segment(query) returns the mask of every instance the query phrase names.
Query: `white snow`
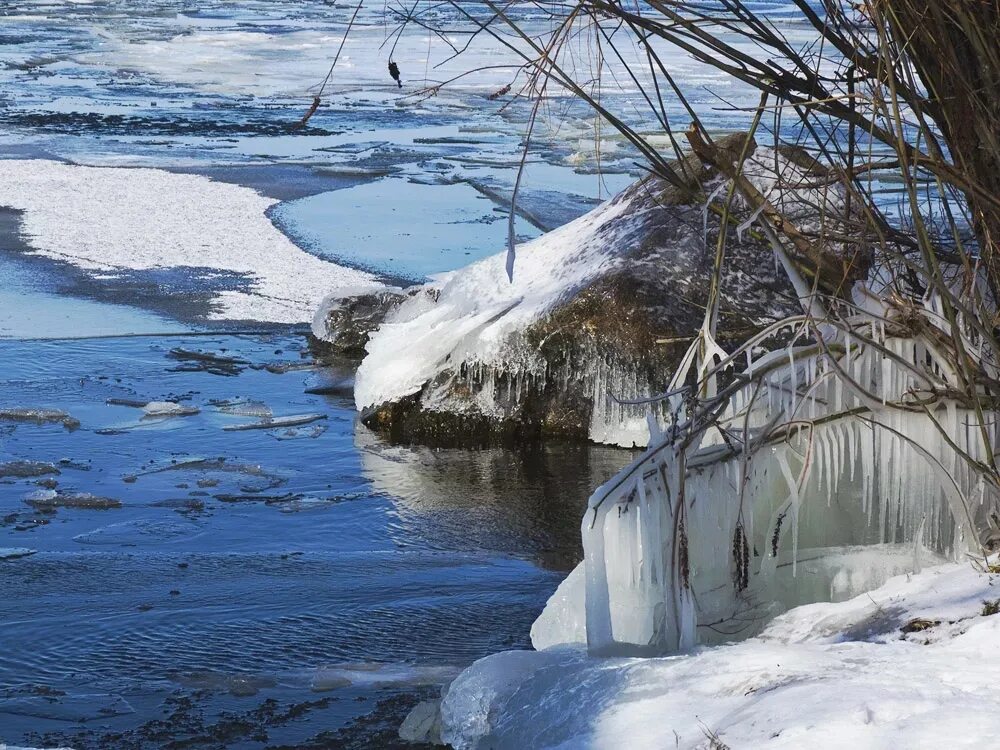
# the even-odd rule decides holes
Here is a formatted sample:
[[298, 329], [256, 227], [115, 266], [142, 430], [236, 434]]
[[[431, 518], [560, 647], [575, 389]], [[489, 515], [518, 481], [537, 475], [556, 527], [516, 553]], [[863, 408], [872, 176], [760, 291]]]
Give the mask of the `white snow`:
[[[981, 748], [1000, 732], [1000, 695], [995, 688], [1000, 646], [1000, 616], [984, 616], [984, 603], [1000, 598], [998, 578], [964, 563], [939, 566], [916, 575], [895, 577], [878, 589], [845, 602], [799, 606], [772, 622], [760, 636], [739, 643], [700, 648], [685, 654], [651, 659], [592, 659], [581, 648], [561, 647], [538, 652], [503, 652], [478, 661], [452, 683], [442, 702], [443, 738], [459, 750], [478, 748], [628, 748], [632, 750], [710, 747], [710, 734], [731, 748]], [[918, 618], [940, 623], [925, 630], [904, 634], [900, 628]]]
[[298, 248], [273, 225], [264, 212], [276, 202], [248, 188], [216, 182], [204, 177], [144, 168], [94, 168], [40, 160], [0, 160], [0, 205], [23, 211], [21, 228], [35, 253], [74, 265], [96, 275], [169, 268], [209, 268], [244, 275], [249, 281], [248, 291], [215, 291], [213, 318], [293, 323], [311, 320], [316, 303], [334, 288], [379, 285], [373, 275], [319, 259]]
[[513, 281], [507, 281], [504, 251], [459, 270], [436, 276], [428, 287], [437, 293], [436, 303], [430, 295], [415, 295], [394, 310], [368, 343], [368, 353], [357, 373], [355, 396], [360, 409], [414, 394], [447, 363], [495, 366], [510, 373], [537, 374], [544, 364], [535, 352], [511, 349], [509, 338], [538, 320], [568, 294], [621, 262], [610, 251], [610, 239], [596, 232], [606, 221], [627, 211], [628, 201], [610, 201], [581, 217], [518, 248]]

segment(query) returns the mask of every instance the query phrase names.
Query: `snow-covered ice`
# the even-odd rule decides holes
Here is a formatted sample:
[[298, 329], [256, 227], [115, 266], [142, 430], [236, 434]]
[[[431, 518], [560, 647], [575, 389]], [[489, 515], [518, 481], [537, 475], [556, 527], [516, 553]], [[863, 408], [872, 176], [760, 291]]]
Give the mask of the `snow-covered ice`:
[[175, 402], [165, 401], [154, 401], [146, 404], [143, 408], [144, 414], [149, 417], [161, 417], [184, 416], [194, 415], [200, 413], [197, 407], [183, 405]]
[[632, 750], [711, 747], [710, 736], [732, 748], [979, 748], [1000, 732], [1000, 698], [996, 690], [996, 654], [1000, 648], [1000, 619], [987, 604], [1000, 599], [1000, 579], [969, 563], [942, 565], [914, 575], [896, 577], [877, 589], [844, 602], [803, 605], [775, 619], [760, 636], [738, 643], [702, 648], [675, 656], [647, 659], [588, 657], [584, 649], [564, 646], [536, 652], [504, 652], [478, 661], [452, 683], [442, 702], [443, 738], [460, 750], [476, 748], [617, 748], [626, 740]]
[[245, 281], [247, 288], [215, 290], [212, 318], [296, 323], [310, 320], [317, 302], [336, 287], [378, 286], [375, 276], [320, 259], [298, 248], [270, 222], [265, 213], [276, 201], [247, 188], [213, 181], [205, 177], [143, 168], [95, 168], [41, 160], [0, 160], [0, 205], [22, 211], [21, 229], [34, 253], [71, 264], [96, 276], [166, 268], [211, 269], [232, 273]]

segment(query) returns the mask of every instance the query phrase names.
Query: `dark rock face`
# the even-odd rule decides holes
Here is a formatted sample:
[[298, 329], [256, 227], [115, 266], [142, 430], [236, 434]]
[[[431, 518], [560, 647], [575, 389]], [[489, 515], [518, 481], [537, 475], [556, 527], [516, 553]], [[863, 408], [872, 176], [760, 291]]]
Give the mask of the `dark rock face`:
[[346, 297], [325, 303], [317, 315], [313, 333], [309, 338], [310, 347], [317, 356], [339, 358], [359, 361], [364, 357], [366, 345], [372, 332], [377, 329], [390, 311], [405, 299], [404, 295], [390, 289]]
[[[588, 216], [596, 217], [583, 233], [566, 232], [567, 239], [579, 238], [586, 250], [570, 257], [577, 263], [592, 263], [595, 271], [567, 285], [552, 284], [553, 294], [526, 323], [519, 319], [489, 337], [489, 348], [479, 343], [524, 305], [531, 293], [510, 292], [512, 302], [440, 355], [425, 379], [386, 399], [385, 371], [392, 362], [393, 346], [379, 346], [381, 337], [400, 336], [398, 328], [417, 335], [441, 325], [440, 316], [425, 325], [421, 321], [426, 308], [449, 305], [468, 314], [455, 314], [454, 325], [481, 311], [481, 280], [467, 283], [463, 274], [485, 276], [483, 264], [458, 271], [441, 283], [420, 288], [431, 295], [410, 313], [406, 302], [391, 312], [384, 330], [372, 334], [369, 357], [358, 372], [358, 384], [380, 378], [380, 388], [362, 387], [358, 391], [363, 423], [395, 441], [444, 446], [514, 445], [548, 437], [640, 447], [648, 441], [647, 406], [619, 402], [664, 392], [680, 360], [702, 325], [721, 225], [719, 218], [658, 178], [643, 179]], [[721, 343], [745, 338], [764, 325], [802, 310], [796, 294], [768, 244], [748, 231], [739, 233], [728, 225], [717, 340]], [[371, 332], [374, 304], [360, 298], [346, 301], [328, 336], [340, 341], [348, 330], [353, 341], [360, 342], [359, 328]], [[683, 166], [703, 193], [710, 193], [720, 180], [696, 160], [688, 159]], [[548, 247], [522, 247], [531, 273], [561, 274], [560, 256], [532, 267], [529, 252], [552, 252]], [[351, 318], [353, 309], [361, 311], [358, 324]], [[496, 285], [507, 284], [506, 277], [496, 277]]]

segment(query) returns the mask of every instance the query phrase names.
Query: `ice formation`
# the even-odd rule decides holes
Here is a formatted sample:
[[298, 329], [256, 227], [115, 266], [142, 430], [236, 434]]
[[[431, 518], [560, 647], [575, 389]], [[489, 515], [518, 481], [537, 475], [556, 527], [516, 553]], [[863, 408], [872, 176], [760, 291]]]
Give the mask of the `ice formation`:
[[175, 402], [163, 401], [154, 401], [146, 404], [143, 408], [144, 414], [149, 417], [159, 417], [186, 416], [198, 414], [200, 410], [196, 407], [183, 405]]
[[[315, 304], [333, 289], [341, 287], [380, 286], [373, 275], [319, 259], [295, 246], [264, 214], [276, 202], [248, 188], [213, 181], [205, 177], [143, 168], [96, 168], [39, 160], [0, 160], [0, 205], [22, 211], [21, 229], [35, 253], [58, 261], [67, 262], [92, 274], [115, 274], [178, 267], [210, 271], [203, 283], [215, 292], [213, 318], [294, 323], [310, 321]], [[212, 274], [222, 271], [246, 280], [244, 288], [232, 288], [232, 281], [213, 281]]]
[[1000, 706], [995, 688], [995, 662], [990, 656], [1000, 647], [1000, 616], [993, 615], [997, 578], [966, 563], [945, 565], [888, 580], [884, 586], [844, 602], [803, 605], [775, 619], [759, 636], [733, 644], [701, 647], [687, 654], [656, 658], [590, 658], [583, 648], [553, 648], [538, 652], [517, 651], [495, 654], [478, 661], [455, 680], [443, 696], [441, 737], [458, 750], [505, 750], [569, 748], [655, 750], [702, 750], [709, 747], [838, 750], [842, 748], [980, 748], [1000, 731]]
[[998, 497], [973, 466], [992, 459], [992, 447], [999, 439], [997, 421], [941, 394], [960, 393], [956, 374], [940, 350], [940, 309], [930, 301], [906, 310], [923, 322], [915, 326], [887, 307], [876, 316], [858, 311], [842, 331], [827, 332], [824, 340], [752, 356], [752, 341], [739, 354], [747, 363], [723, 393], [725, 410], [715, 423], [682, 438], [669, 430], [629, 467], [593, 494], [583, 524], [586, 578], [586, 635], [592, 654], [657, 654], [753, 632], [783, 608], [818, 600], [842, 600], [883, 583], [891, 575], [979, 550], [980, 532], [990, 529]]

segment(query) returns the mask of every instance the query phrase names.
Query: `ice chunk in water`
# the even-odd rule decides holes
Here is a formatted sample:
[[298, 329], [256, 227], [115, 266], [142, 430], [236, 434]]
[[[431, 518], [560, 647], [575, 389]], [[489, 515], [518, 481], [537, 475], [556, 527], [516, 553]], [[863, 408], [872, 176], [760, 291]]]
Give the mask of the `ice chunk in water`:
[[257, 422], [239, 425], [232, 425], [224, 426], [222, 430], [229, 431], [237, 431], [259, 429], [267, 429], [298, 426], [326, 419], [328, 415], [322, 414], [301, 414], [270, 418]]
[[257, 417], [255, 418], [266, 419], [273, 417], [273, 413], [270, 407], [265, 403], [261, 401], [251, 400], [240, 400], [238, 401], [225, 402], [217, 405], [218, 410], [223, 413], [238, 416]]
[[33, 461], [13, 461], [0, 464], [0, 477], [28, 478], [37, 477], [49, 474], [60, 474], [59, 469], [54, 465], [50, 463]]
[[80, 694], [63, 696], [55, 699], [49, 696], [31, 696], [14, 698], [0, 701], [0, 713], [78, 723], [134, 713], [132, 706], [119, 695], [103, 694]]
[[122, 503], [117, 499], [99, 496], [88, 493], [72, 493], [62, 494], [51, 491], [40, 491], [25, 498], [25, 503], [39, 509], [53, 508], [108, 509], [121, 507]]
[[0, 561], [17, 559], [35, 554], [38, 551], [29, 548], [17, 547], [10, 548], [0, 548]]
[[143, 408], [145, 415], [151, 417], [185, 416], [198, 414], [200, 410], [196, 407], [183, 405], [175, 402], [163, 401], [154, 401], [146, 404]]
[[38, 424], [61, 423], [66, 429], [71, 431], [80, 427], [80, 422], [64, 411], [52, 409], [34, 408], [8, 408], [0, 410], [0, 421], [5, 421]]

